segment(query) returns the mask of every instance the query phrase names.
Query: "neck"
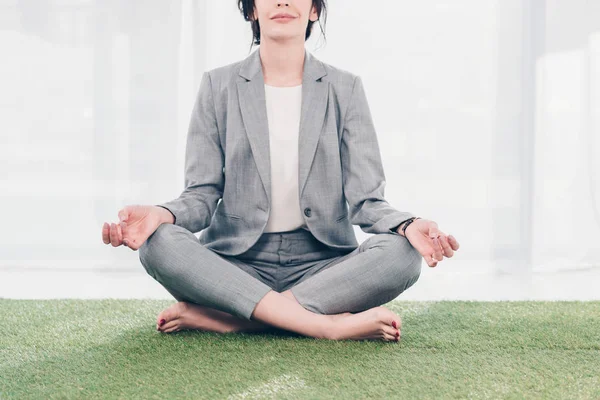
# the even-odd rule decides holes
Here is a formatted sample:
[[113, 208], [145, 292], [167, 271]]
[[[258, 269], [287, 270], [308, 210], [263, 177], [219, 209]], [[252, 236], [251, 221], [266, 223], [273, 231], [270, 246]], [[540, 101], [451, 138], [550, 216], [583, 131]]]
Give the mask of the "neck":
[[263, 77], [266, 84], [277, 86], [294, 86], [302, 83], [303, 71], [305, 52], [304, 41], [292, 44], [288, 42], [284, 43], [261, 38], [261, 42], [259, 50], [263, 73]]

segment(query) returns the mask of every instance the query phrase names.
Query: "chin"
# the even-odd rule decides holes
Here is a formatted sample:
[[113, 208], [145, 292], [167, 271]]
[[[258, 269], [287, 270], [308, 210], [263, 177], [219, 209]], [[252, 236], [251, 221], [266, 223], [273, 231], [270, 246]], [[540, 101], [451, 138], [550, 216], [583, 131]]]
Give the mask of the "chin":
[[268, 36], [273, 40], [281, 40], [294, 39], [302, 35], [298, 35], [292, 33], [294, 32], [291, 32], [287, 29], [284, 28], [286, 33], [285, 34], [281, 33], [281, 30], [279, 30], [281, 34], [277, 34], [276, 32], [275, 34]]

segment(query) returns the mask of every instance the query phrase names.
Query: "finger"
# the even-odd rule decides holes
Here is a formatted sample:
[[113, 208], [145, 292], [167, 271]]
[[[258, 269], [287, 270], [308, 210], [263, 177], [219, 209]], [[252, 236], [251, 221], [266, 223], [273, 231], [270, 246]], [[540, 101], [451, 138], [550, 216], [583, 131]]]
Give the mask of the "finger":
[[434, 261], [430, 255], [424, 255], [423, 257], [429, 267], [433, 267], [432, 266], [433, 261]]
[[438, 261], [442, 261], [443, 259], [443, 252], [442, 247], [438, 238], [435, 238], [431, 241], [433, 241], [433, 246], [434, 250], [433, 255], [432, 255], [434, 259]]
[[123, 242], [123, 237], [120, 222], [119, 224], [115, 224], [117, 229], [118, 240], [121, 245]]
[[440, 236], [439, 240], [442, 246], [444, 254], [447, 257], [452, 257], [454, 253], [448, 242], [448, 237], [445, 235], [441, 236]]
[[122, 245], [128, 247], [128, 243], [127, 242], [124, 238], [124, 234], [122, 228], [122, 224], [124, 223], [120, 222], [122, 223], [117, 224], [117, 228], [119, 235], [119, 239], [120, 245]]
[[457, 240], [451, 235], [449, 235], [448, 238], [449, 244], [453, 247], [451, 248], [455, 251], [459, 249], [459, 244]]
[[117, 230], [116, 225], [115, 223], [111, 223], [110, 234], [110, 238], [112, 246], [115, 247], [119, 246], [120, 244], [118, 240], [118, 234]]
[[434, 259], [439, 261], [443, 260], [443, 250], [438, 238], [444, 234], [438, 229], [437, 223], [433, 221], [429, 221], [429, 231], [428, 235], [433, 244], [434, 253], [433, 254]]
[[102, 239], [105, 244], [110, 244], [110, 240], [109, 231], [110, 227], [106, 221], [103, 225], [102, 230]]
[[126, 227], [126, 222], [121, 221], [119, 225], [121, 231], [122, 237], [121, 239], [123, 243], [123, 245], [128, 246], [127, 234]]
[[436, 267], [438, 262], [437, 260], [433, 259], [432, 255], [428, 255], [424, 257], [429, 267]]

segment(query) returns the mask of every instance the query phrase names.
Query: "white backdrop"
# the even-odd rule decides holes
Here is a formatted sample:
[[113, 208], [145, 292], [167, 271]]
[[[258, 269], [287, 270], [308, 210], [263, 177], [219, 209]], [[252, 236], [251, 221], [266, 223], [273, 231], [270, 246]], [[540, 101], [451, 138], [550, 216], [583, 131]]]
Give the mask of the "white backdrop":
[[[551, 271], [600, 270], [600, 167], [598, 159], [600, 147], [600, 2], [580, 0], [430, 0], [426, 1], [386, 0], [372, 3], [356, 0], [330, 0], [325, 42], [317, 25], [306, 47], [319, 59], [362, 76], [378, 134], [387, 179], [386, 196], [391, 204], [437, 222], [443, 231], [453, 234], [462, 245], [454, 258], [444, 260], [439, 267], [455, 270], [529, 274]], [[104, 245], [101, 239], [102, 222], [117, 222], [117, 211], [126, 204], [157, 204], [177, 197], [183, 189], [183, 170], [186, 130], [202, 72], [246, 57], [250, 52], [251, 30], [238, 11], [235, 0], [111, 0], [0, 0], [0, 122], [0, 150], [2, 209], [0, 268], [110, 268], [142, 270], [136, 251]], [[360, 242], [369, 236], [355, 227]]]

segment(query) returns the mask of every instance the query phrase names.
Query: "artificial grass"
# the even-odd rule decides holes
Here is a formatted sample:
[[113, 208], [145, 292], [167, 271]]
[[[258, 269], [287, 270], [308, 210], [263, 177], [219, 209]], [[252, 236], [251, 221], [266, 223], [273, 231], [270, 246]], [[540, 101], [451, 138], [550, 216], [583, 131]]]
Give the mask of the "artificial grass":
[[428, 399], [451, 398], [520, 398], [600, 399], [600, 302], [413, 302], [395, 301], [385, 305], [403, 318], [402, 339], [399, 343], [319, 340], [287, 333], [237, 333], [225, 334], [191, 331], [163, 334], [155, 330], [155, 316], [175, 301], [161, 300], [18, 300], [0, 299], [3, 320], [0, 338], [0, 399], [41, 398], [132, 398], [318, 399], [411, 398]]

